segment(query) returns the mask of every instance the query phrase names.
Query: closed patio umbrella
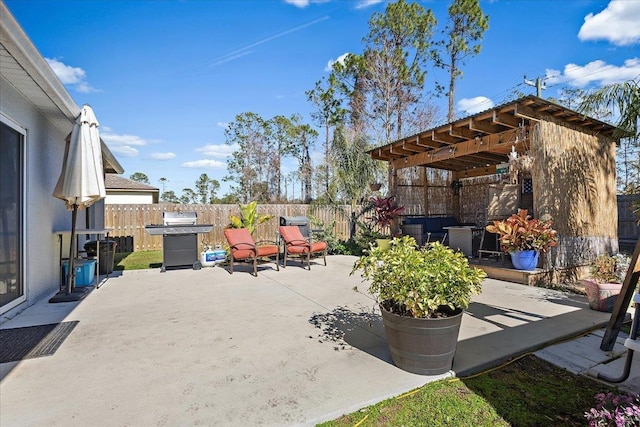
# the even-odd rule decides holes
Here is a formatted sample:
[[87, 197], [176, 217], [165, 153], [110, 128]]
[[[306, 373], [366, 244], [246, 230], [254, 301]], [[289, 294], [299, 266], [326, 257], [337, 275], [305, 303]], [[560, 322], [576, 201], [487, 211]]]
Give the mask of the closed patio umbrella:
[[66, 294], [70, 295], [73, 291], [75, 284], [74, 260], [77, 255], [76, 248], [77, 244], [76, 223], [78, 209], [86, 208], [106, 196], [104, 180], [104, 171], [101, 150], [101, 146], [98, 128], [99, 124], [91, 107], [84, 105], [67, 140], [61, 173], [52, 196], [64, 200], [67, 208], [72, 211], [72, 221], [69, 257], [69, 272], [66, 285]]

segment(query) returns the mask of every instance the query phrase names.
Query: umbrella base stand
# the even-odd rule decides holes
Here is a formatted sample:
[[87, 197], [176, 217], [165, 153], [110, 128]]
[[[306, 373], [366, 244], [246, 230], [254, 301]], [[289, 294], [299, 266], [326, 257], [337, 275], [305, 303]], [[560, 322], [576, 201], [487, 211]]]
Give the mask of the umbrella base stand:
[[49, 299], [48, 303], [72, 302], [79, 301], [83, 299], [93, 290], [93, 286], [85, 286], [81, 287], [76, 287], [71, 294], [67, 294], [65, 290], [60, 291], [55, 295]]

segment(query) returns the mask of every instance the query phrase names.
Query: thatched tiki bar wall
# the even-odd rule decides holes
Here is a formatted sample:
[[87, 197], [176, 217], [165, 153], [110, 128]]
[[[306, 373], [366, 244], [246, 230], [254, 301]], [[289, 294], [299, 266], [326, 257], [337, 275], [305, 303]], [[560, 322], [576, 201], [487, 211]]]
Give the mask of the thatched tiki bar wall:
[[422, 216], [453, 215], [460, 223], [473, 223], [484, 228], [489, 218], [489, 193], [506, 184], [518, 184], [517, 206], [528, 209], [536, 218], [552, 219], [559, 234], [559, 246], [544, 258], [545, 269], [564, 269], [585, 265], [599, 254], [617, 252], [617, 212], [615, 178], [615, 141], [612, 137], [615, 127], [535, 96], [528, 96], [459, 120], [424, 131], [369, 151], [372, 158], [389, 162], [390, 172], [389, 190], [407, 208], [405, 214]]
[[617, 220], [617, 202], [615, 180], [616, 163], [615, 158], [615, 142], [607, 136], [586, 131], [581, 128], [545, 115], [542, 120], [533, 127], [531, 154], [535, 160], [533, 167], [533, 182], [534, 210], [536, 217], [552, 219], [559, 236], [559, 245], [552, 252], [552, 266], [566, 266], [586, 264], [598, 254], [618, 252]]

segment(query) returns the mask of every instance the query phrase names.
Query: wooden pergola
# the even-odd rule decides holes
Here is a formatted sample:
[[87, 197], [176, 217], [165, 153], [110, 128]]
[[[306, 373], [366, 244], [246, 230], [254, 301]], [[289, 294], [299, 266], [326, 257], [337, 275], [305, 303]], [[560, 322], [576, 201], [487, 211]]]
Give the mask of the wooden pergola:
[[389, 162], [392, 170], [416, 166], [425, 166], [454, 172], [452, 180], [495, 174], [497, 165], [508, 161], [508, 154], [514, 149], [521, 155], [527, 148], [528, 135], [532, 125], [543, 120], [543, 116], [551, 116], [562, 122], [576, 125], [611, 138], [616, 127], [551, 102], [534, 96], [528, 96], [512, 102], [495, 107], [474, 115], [445, 124], [370, 150], [369, 154], [375, 159]]
[[389, 191], [398, 197], [398, 202], [410, 208], [412, 216], [453, 215], [461, 222], [486, 225], [489, 188], [497, 182], [513, 182], [514, 178], [508, 174], [510, 158], [529, 161], [529, 170], [513, 168], [517, 183], [521, 185], [519, 207], [529, 209], [535, 217], [552, 219], [560, 239], [559, 247], [554, 249], [548, 262], [549, 270], [568, 269], [588, 264], [593, 257], [606, 252], [618, 252], [617, 223], [611, 219], [617, 216], [615, 177], [615, 126], [535, 96], [528, 96], [452, 122], [429, 129], [368, 151], [372, 158], [389, 163]]

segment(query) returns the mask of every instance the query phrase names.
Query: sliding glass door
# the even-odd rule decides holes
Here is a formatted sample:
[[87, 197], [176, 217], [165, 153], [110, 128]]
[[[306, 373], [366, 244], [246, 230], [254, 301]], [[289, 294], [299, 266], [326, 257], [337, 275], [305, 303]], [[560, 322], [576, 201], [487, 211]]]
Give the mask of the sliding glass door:
[[25, 299], [23, 272], [23, 237], [24, 233], [23, 212], [24, 132], [17, 126], [10, 126], [8, 121], [0, 120], [0, 313], [5, 312]]

